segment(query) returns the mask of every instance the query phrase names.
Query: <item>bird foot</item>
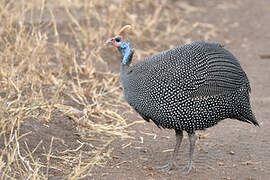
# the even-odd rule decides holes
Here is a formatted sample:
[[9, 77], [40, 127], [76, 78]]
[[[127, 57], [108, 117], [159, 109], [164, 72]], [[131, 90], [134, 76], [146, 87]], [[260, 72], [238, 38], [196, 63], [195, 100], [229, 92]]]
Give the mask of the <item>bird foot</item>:
[[166, 165], [162, 166], [153, 167], [153, 169], [159, 170], [163, 170], [170, 171], [177, 168], [177, 165], [175, 163], [171, 162], [167, 163]]
[[190, 170], [191, 172], [192, 166], [191, 164], [187, 164], [183, 169], [170, 171], [169, 173], [171, 174], [175, 174], [179, 173], [183, 175], [185, 175], [189, 174]]
[[189, 174], [190, 170], [191, 172], [192, 166], [191, 164], [187, 164], [181, 171], [181, 173], [185, 175]]

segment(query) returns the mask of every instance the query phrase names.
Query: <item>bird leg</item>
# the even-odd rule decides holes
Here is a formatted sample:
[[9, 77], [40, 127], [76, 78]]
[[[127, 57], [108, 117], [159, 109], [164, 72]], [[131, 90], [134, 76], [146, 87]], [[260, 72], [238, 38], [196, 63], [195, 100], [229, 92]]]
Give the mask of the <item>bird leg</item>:
[[188, 174], [192, 168], [192, 156], [195, 148], [195, 144], [197, 139], [197, 137], [195, 133], [188, 133], [190, 145], [189, 154], [189, 160], [188, 164], [180, 171], [184, 174]]
[[175, 164], [174, 160], [179, 150], [179, 148], [181, 144], [183, 137], [183, 132], [181, 131], [175, 131], [176, 135], [176, 143], [174, 151], [169, 161], [166, 165], [159, 167], [154, 167], [154, 169], [165, 169], [170, 170], [174, 169], [176, 165]]

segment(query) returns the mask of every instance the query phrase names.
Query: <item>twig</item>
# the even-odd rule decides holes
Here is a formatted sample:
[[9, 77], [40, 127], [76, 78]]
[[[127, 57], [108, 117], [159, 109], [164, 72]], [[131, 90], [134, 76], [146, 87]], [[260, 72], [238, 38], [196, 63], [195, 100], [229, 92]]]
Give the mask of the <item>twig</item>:
[[49, 179], [49, 175], [50, 161], [50, 157], [52, 150], [52, 148], [54, 137], [53, 135], [51, 138], [50, 148], [47, 156], [47, 164], [46, 175], [47, 179]]

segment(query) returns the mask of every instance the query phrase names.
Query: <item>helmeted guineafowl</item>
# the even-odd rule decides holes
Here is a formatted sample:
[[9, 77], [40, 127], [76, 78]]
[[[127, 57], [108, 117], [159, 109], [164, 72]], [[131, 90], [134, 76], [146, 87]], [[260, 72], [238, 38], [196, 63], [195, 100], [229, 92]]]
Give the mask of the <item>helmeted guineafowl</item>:
[[194, 150], [196, 138], [195, 131], [204, 129], [213, 126], [222, 120], [228, 118], [235, 119], [253, 124], [259, 126], [251, 109], [249, 96], [250, 88], [249, 81], [246, 74], [241, 67], [239, 61], [227, 50], [222, 45], [215, 43], [210, 43], [201, 41], [177, 47], [146, 58], [135, 65], [130, 66], [134, 52], [131, 48], [129, 42], [123, 42], [119, 36], [108, 41], [117, 48], [123, 57], [121, 67], [121, 80], [126, 100], [146, 121], [152, 120], [158, 127], [174, 129], [176, 134], [176, 145], [171, 158], [168, 164], [159, 168], [166, 168], [171, 169], [174, 165], [174, 160], [182, 141], [184, 130], [188, 133], [190, 145], [189, 156], [189, 162], [182, 172], [189, 173], [192, 163], [192, 155]]

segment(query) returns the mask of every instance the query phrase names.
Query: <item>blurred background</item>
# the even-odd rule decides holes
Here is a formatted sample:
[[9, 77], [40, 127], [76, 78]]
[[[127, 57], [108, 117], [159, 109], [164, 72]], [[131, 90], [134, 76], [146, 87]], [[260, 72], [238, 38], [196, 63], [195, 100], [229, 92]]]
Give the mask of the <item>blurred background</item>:
[[[270, 80], [270, 1], [266, 0], [255, 1], [228, 0], [224, 1], [212, 0], [158, 0], [152, 1], [132, 0], [0, 0], [0, 154], [0, 179], [180, 179], [268, 179], [270, 172], [270, 121]], [[125, 24], [130, 24], [133, 30], [127, 35], [135, 50], [134, 62], [139, 61], [148, 56], [176, 46], [199, 40], [218, 42], [235, 54], [250, 79], [252, 88], [251, 102], [261, 127], [257, 129], [250, 125], [230, 120], [222, 121], [219, 125], [202, 132], [198, 132], [200, 138], [194, 157], [194, 168], [188, 176], [183, 177], [179, 174], [168, 174], [153, 170], [150, 166], [166, 164], [175, 143], [173, 131], [161, 130], [151, 123], [144, 122], [125, 102], [119, 81], [120, 57], [116, 49], [104, 45], [105, 41], [114, 36]], [[185, 139], [177, 162], [181, 167], [186, 163], [188, 144]]]

